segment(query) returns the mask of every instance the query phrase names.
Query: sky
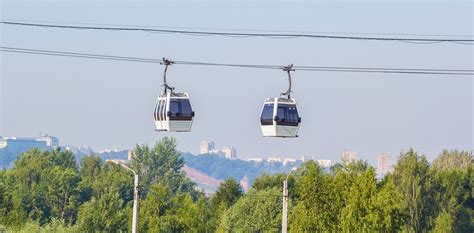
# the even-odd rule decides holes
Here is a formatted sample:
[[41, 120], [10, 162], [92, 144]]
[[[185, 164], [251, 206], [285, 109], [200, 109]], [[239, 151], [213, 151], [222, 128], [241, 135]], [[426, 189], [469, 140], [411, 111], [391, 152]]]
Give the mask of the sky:
[[[381, 74], [295, 71], [293, 75], [293, 97], [297, 100], [302, 121], [298, 139], [262, 138], [259, 126], [259, 115], [265, 98], [276, 96], [288, 86], [284, 71], [201, 66], [172, 66], [168, 72], [168, 82], [178, 90], [189, 93], [196, 116], [191, 133], [173, 133], [155, 132], [152, 114], [156, 97], [161, 90], [163, 66], [152, 64], [16, 54], [0, 52], [0, 136], [35, 136], [42, 132], [59, 137], [62, 145], [85, 145], [97, 150], [108, 148], [131, 149], [136, 144], [153, 144], [164, 136], [176, 137], [181, 151], [199, 152], [199, 141], [214, 140], [217, 147], [234, 146], [240, 158], [278, 156], [339, 160], [344, 149], [357, 151], [360, 157], [374, 164], [377, 153], [389, 153], [395, 156], [411, 147], [432, 159], [444, 149], [473, 150], [473, 77], [390, 74]], [[326, 1], [317, 2], [301, 1], [228, 1], [224, 3], [217, 1], [61, 1], [3, 1], [1, 5], [1, 19], [176, 27], [251, 29], [327, 32], [473, 35], [473, 2], [456, 2]], [[153, 58], [165, 57], [177, 60], [226, 63], [296, 65], [458, 69], [474, 69], [474, 46], [443, 43], [424, 45], [394, 42], [311, 39], [230, 38], [226, 37], [173, 35], [141, 32], [120, 32], [50, 29], [0, 25], [1, 46]]]

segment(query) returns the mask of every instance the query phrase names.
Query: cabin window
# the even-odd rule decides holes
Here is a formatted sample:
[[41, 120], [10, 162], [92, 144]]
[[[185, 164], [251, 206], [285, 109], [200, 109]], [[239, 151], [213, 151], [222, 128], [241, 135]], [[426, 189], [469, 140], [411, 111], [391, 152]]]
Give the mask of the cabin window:
[[265, 104], [263, 109], [262, 112], [260, 120], [261, 121], [261, 125], [273, 125], [273, 114], [274, 104]]

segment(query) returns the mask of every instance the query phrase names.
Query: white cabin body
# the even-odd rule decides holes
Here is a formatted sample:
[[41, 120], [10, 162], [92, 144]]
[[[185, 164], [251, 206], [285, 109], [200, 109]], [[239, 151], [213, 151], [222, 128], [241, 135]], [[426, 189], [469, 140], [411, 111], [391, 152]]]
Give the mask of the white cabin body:
[[194, 116], [194, 112], [191, 106], [188, 93], [182, 93], [166, 92], [159, 95], [156, 102], [154, 113], [154, 120], [156, 128], [156, 131], [181, 132], [190, 132]]
[[280, 137], [287, 138], [298, 137], [297, 135], [300, 123], [301, 123], [301, 118], [298, 113], [295, 99], [292, 99], [277, 97], [275, 98], [267, 98], [264, 103], [260, 119], [261, 130], [264, 137]]

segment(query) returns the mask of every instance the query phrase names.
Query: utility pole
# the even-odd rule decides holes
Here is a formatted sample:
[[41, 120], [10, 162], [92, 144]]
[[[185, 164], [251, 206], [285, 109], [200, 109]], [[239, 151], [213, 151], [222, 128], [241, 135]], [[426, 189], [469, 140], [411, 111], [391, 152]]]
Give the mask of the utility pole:
[[297, 169], [295, 166], [289, 173], [286, 178], [283, 182], [283, 200], [282, 219], [282, 233], [287, 233], [287, 228], [288, 222], [287, 224], [288, 212], [288, 179], [291, 173]]
[[138, 233], [138, 221], [139, 203], [139, 176], [134, 171], [134, 195], [133, 212], [132, 229], [132, 233]]
[[128, 170], [134, 173], [134, 196], [133, 207], [132, 226], [132, 233], [138, 233], [138, 222], [139, 202], [139, 177], [137, 173], [129, 167], [124, 164], [119, 160], [106, 160], [106, 162], [114, 163], [115, 164], [119, 165]]

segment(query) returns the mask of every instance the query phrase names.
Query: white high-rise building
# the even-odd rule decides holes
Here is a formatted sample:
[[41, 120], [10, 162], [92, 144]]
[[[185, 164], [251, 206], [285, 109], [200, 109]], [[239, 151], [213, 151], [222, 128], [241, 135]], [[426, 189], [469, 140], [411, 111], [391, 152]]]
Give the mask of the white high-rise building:
[[285, 166], [289, 164], [295, 164], [297, 160], [298, 159], [292, 158], [284, 158], [283, 161], [283, 165]]
[[46, 135], [48, 134], [43, 135], [39, 134], [41, 135], [37, 138], [35, 139], [38, 141], [42, 141], [46, 142], [47, 146], [52, 147], [54, 148], [59, 146], [59, 139], [57, 137]]
[[391, 155], [386, 153], [383, 153], [377, 156], [377, 173], [382, 176], [383, 176], [388, 173], [393, 171], [392, 157]]
[[355, 163], [357, 161], [358, 157], [356, 152], [354, 151], [344, 150], [342, 154], [341, 158], [344, 164], [345, 163]]
[[235, 148], [231, 146], [227, 146], [225, 147], [221, 150], [223, 153], [225, 157], [225, 158], [230, 159], [236, 159], [237, 157], [237, 152]]
[[244, 192], [247, 192], [248, 191], [250, 187], [249, 183], [249, 179], [248, 179], [247, 175], [243, 175], [245, 176], [240, 180], [240, 185]]
[[318, 164], [323, 168], [330, 168], [332, 164], [332, 161], [331, 160], [321, 159], [316, 161], [318, 162]]
[[215, 143], [212, 141], [202, 141], [200, 144], [200, 154], [207, 154], [214, 150], [215, 148]]

